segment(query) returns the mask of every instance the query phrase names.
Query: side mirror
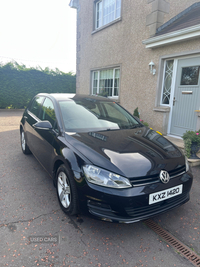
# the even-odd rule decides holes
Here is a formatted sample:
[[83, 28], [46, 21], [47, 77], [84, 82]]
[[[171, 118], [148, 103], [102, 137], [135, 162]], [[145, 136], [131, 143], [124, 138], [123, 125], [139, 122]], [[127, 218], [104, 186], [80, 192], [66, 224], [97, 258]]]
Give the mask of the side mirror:
[[40, 121], [36, 123], [32, 126], [37, 129], [49, 130], [53, 128], [51, 123], [48, 121]]

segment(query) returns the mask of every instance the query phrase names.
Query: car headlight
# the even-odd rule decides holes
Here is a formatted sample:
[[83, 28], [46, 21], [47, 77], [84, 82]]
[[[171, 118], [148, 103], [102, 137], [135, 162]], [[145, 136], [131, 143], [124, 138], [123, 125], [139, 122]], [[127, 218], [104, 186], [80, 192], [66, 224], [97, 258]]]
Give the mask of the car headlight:
[[189, 170], [189, 163], [186, 157], [185, 158], [186, 172], [190, 171]]
[[85, 176], [88, 182], [99, 185], [107, 187], [118, 188], [118, 189], [122, 188], [126, 188], [131, 187], [130, 181], [127, 179], [121, 176], [110, 172], [95, 166], [91, 165], [85, 165], [87, 166], [83, 166], [83, 171], [84, 169]]

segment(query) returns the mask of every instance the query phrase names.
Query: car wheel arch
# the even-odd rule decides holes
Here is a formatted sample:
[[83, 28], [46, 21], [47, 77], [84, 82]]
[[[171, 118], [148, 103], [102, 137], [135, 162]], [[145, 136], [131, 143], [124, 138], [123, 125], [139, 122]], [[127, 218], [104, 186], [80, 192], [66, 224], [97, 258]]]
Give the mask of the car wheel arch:
[[71, 172], [73, 176], [75, 181], [78, 182], [80, 180], [81, 176], [82, 169], [81, 171], [80, 167], [77, 162], [72, 162], [67, 158], [59, 157], [54, 160], [52, 172], [53, 182], [53, 183], [56, 188], [56, 174], [58, 169], [61, 165], [65, 165], [66, 168]]
[[66, 163], [62, 160], [60, 159], [58, 159], [54, 162], [53, 167], [52, 173], [53, 175], [53, 183], [56, 188], [56, 175], [58, 168], [62, 165]]
[[69, 160], [62, 157], [59, 157], [54, 160], [52, 174], [53, 172], [53, 182], [55, 187], [56, 179], [56, 174], [58, 169], [61, 165], [65, 165], [66, 168], [73, 173], [73, 170], [72, 165]]

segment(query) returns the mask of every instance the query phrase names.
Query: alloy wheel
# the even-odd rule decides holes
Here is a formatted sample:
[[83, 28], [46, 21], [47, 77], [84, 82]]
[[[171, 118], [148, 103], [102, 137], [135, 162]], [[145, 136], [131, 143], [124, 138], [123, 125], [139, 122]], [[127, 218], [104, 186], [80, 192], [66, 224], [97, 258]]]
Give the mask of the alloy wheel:
[[58, 182], [57, 186], [58, 194], [60, 201], [64, 208], [68, 208], [70, 206], [71, 200], [71, 193], [69, 181], [67, 176], [64, 172], [60, 172], [58, 175]]

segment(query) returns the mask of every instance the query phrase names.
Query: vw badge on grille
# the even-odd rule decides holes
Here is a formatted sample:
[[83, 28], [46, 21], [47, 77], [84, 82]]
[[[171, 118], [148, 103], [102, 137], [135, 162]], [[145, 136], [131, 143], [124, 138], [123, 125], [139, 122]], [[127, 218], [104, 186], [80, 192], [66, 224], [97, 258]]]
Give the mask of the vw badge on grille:
[[165, 182], [165, 184], [169, 182], [170, 178], [169, 173], [166, 171], [161, 170], [160, 175], [160, 179], [164, 184]]

